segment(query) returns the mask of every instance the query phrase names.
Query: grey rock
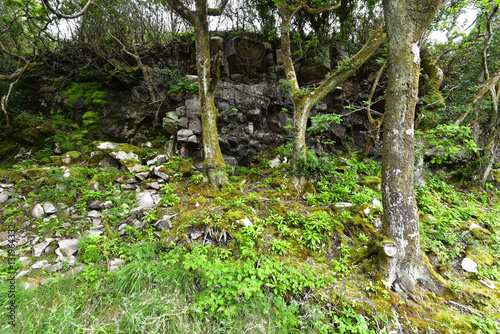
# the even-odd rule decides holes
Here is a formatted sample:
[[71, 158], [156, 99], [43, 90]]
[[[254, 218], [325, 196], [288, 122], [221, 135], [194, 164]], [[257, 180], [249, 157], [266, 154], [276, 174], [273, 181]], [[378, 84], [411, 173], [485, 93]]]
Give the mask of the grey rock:
[[205, 233], [201, 230], [198, 229], [194, 230], [191, 234], [190, 232], [190, 236], [192, 240], [195, 240], [203, 236], [204, 234]]
[[189, 139], [194, 135], [194, 132], [191, 130], [187, 129], [182, 129], [177, 132], [177, 140], [180, 142], [188, 142], [193, 139]]
[[2, 192], [1, 194], [0, 192], [0, 204], [2, 204], [8, 201], [9, 197], [10, 196], [6, 193]]
[[170, 111], [172, 112], [167, 112], [165, 117], [162, 120], [162, 126], [165, 131], [169, 134], [176, 134], [179, 129], [179, 113], [176, 111]]
[[64, 264], [65, 263], [60, 262], [55, 264], [54, 264], [44, 269], [48, 272], [54, 272], [59, 271], [63, 268]]
[[138, 194], [138, 207], [142, 209], [150, 209], [154, 207], [155, 206], [154, 201], [150, 192], [145, 192], [143, 193]]
[[46, 260], [42, 260], [35, 262], [30, 268], [35, 270], [36, 269], [41, 269], [47, 266], [48, 265], [48, 261]]
[[43, 242], [38, 244], [33, 247], [33, 256], [36, 257], [40, 257], [41, 255], [44, 251], [54, 239], [50, 238], [48, 238], [43, 241]]
[[101, 204], [101, 208], [104, 209], [108, 209], [112, 207], [113, 207], [113, 202], [109, 200], [106, 201]]
[[[154, 158], [154, 159], [146, 161], [148, 166], [153, 165], [161, 165], [168, 161], [168, 157], [165, 155], [159, 155]], [[137, 173], [136, 176], [137, 178]]]
[[[149, 172], [138, 172], [140, 173], [136, 173], [135, 176], [139, 181], [143, 181], [147, 179], [149, 175]], [[149, 165], [149, 160], [148, 163]]]
[[97, 219], [101, 217], [102, 216], [101, 213], [95, 210], [91, 210], [93, 211], [88, 212], [87, 216], [88, 218]]
[[20, 272], [14, 277], [17, 279], [22, 277], [26, 275], [32, 271], [30, 270], [24, 270]]
[[41, 205], [37, 203], [34, 208], [33, 208], [31, 212], [31, 216], [36, 219], [37, 219], [41, 218], [44, 214], [44, 210], [42, 206]]
[[58, 244], [61, 250], [68, 256], [70, 256], [74, 254], [78, 251], [78, 239], [66, 239], [58, 241]]
[[97, 210], [101, 208], [101, 206], [102, 202], [98, 200], [95, 200], [90, 203], [88, 207], [93, 210]]

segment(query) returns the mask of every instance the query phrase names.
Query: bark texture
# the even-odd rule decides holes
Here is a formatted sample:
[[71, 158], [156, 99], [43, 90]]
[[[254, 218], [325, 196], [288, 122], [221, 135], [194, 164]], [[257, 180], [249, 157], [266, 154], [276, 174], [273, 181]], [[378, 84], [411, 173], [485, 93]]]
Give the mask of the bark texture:
[[210, 43], [210, 38], [208, 26], [208, 16], [220, 16], [228, 0], [223, 0], [219, 7], [215, 8], [209, 8], [206, 0], [195, 0], [196, 10], [192, 11], [179, 0], [165, 0], [174, 10], [178, 14], [192, 25], [195, 31], [196, 59], [201, 109], [201, 119], [203, 131], [204, 165], [211, 186], [213, 190], [217, 190], [220, 184], [225, 178], [223, 173], [225, 165], [220, 148], [216, 124], [218, 113], [214, 103], [214, 93], [219, 80], [219, 56], [217, 55], [214, 61], [213, 67], [211, 66]]
[[435, 290], [436, 284], [432, 281], [430, 272], [424, 264], [424, 258], [420, 248], [419, 219], [413, 185], [414, 155], [414, 116], [417, 99], [420, 64], [420, 49], [422, 37], [441, 5], [441, 0], [384, 0], [383, 5], [388, 37], [388, 77], [386, 107], [384, 118], [382, 177], [382, 189], [384, 216], [381, 234], [382, 240], [379, 251], [379, 265], [387, 285], [397, 291], [413, 291], [418, 281]]

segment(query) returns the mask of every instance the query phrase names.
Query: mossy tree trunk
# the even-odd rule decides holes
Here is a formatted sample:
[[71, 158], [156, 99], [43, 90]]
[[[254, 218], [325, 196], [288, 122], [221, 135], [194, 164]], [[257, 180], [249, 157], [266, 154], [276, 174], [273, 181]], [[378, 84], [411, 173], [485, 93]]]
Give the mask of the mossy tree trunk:
[[295, 14], [300, 10], [313, 15], [332, 10], [340, 6], [340, 1], [335, 4], [326, 6], [319, 8], [311, 8], [303, 3], [299, 3], [291, 6], [279, 2], [278, 6], [281, 18], [281, 44], [283, 55], [285, 72], [288, 86], [294, 107], [293, 126], [293, 138], [294, 140], [292, 164], [295, 169], [300, 159], [306, 159], [306, 134], [307, 122], [311, 109], [323, 99], [329, 92], [337, 87], [355, 73], [361, 66], [378, 48], [386, 38], [385, 32], [381, 27], [376, 30], [358, 53], [351, 59], [345, 62], [334, 72], [332, 72], [322, 84], [315, 88], [309, 89], [301, 89], [298, 82], [292, 58], [290, 31], [291, 22]]
[[216, 123], [218, 112], [214, 103], [214, 93], [219, 80], [219, 54], [215, 59], [213, 66], [211, 66], [210, 45], [210, 37], [208, 25], [208, 16], [220, 16], [226, 5], [228, 0], [223, 0], [218, 8], [209, 8], [206, 0], [195, 0], [195, 10], [191, 10], [182, 2], [178, 0], [164, 0], [171, 6], [173, 10], [192, 25], [195, 31], [196, 59], [198, 78], [200, 103], [201, 107], [201, 119], [203, 131], [204, 165], [211, 186], [213, 190], [217, 190], [219, 185], [225, 177], [223, 173], [225, 166], [219, 144], [219, 140]]
[[388, 73], [387, 96], [385, 105], [382, 159], [382, 189], [384, 216], [381, 233], [382, 241], [379, 253], [379, 267], [384, 276], [385, 284], [397, 291], [403, 290], [412, 291], [417, 281], [432, 282], [429, 270], [424, 264], [423, 255], [420, 248], [419, 220], [413, 184], [414, 156], [414, 116], [417, 99], [420, 67], [420, 47], [423, 35], [437, 12], [441, 6], [441, 0], [384, 0], [383, 5], [388, 37]]

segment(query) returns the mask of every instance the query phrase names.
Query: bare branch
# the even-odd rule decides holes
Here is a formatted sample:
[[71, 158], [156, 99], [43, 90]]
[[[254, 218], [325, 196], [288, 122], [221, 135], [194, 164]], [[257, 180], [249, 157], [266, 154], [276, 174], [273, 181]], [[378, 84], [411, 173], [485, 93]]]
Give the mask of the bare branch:
[[324, 6], [317, 8], [310, 8], [309, 6], [302, 2], [298, 4], [296, 8], [292, 13], [291, 18], [300, 10], [302, 10], [307, 13], [313, 15], [321, 14], [322, 13], [333, 10], [339, 7], [340, 7], [341, 2], [340, 0], [336, 3], [331, 5]]
[[80, 12], [77, 13], [72, 15], [67, 15], [60, 12], [53, 8], [50, 3], [49, 0], [42, 0], [43, 4], [47, 7], [48, 10], [60, 18], [71, 19], [77, 18], [83, 15], [88, 11], [90, 7], [94, 5], [97, 6], [97, 5], [93, 0], [89, 0], [87, 3]]

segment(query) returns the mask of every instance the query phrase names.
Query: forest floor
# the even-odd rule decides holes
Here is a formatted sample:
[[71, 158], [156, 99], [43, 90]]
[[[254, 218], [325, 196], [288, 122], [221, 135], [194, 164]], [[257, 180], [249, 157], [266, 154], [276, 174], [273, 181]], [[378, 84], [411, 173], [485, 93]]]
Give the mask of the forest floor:
[[287, 162], [291, 147], [283, 146], [255, 157], [255, 163], [248, 167], [227, 167], [228, 181], [215, 193], [210, 191], [205, 177], [196, 170], [196, 164], [176, 157], [162, 158], [152, 149], [141, 160], [141, 167], [130, 172], [125, 166], [103, 168], [91, 163], [91, 157], [74, 157], [78, 162], [41, 165], [26, 161], [0, 171], [0, 253], [2, 257], [0, 293], [0, 333], [435, 333], [500, 333], [500, 201], [496, 188], [490, 185], [487, 192], [475, 193], [460, 186], [461, 175], [456, 171], [437, 170], [426, 175], [426, 185], [415, 187], [420, 215], [421, 248], [429, 262], [446, 286], [445, 294], [440, 295], [417, 286], [414, 292], [402, 295], [385, 287], [377, 270], [376, 255], [372, 250], [382, 224], [379, 162], [368, 159], [360, 163], [352, 153], [318, 157], [310, 155], [308, 162], [300, 167], [309, 180], [305, 191], [299, 192], [293, 182], [294, 173]]

